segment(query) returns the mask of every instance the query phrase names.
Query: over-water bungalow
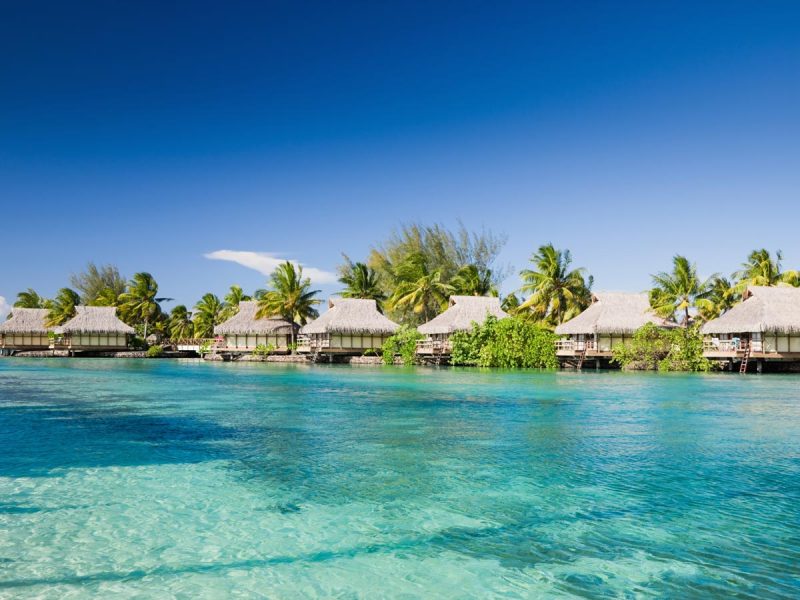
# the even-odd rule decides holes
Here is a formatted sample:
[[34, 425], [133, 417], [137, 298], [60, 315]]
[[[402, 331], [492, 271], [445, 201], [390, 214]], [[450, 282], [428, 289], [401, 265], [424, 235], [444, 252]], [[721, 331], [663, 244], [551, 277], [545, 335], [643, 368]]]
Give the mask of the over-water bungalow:
[[741, 302], [719, 317], [704, 324], [700, 329], [704, 337], [704, 355], [710, 359], [727, 360], [732, 367], [737, 362], [741, 371], [746, 371], [751, 358], [755, 360], [759, 371], [764, 362], [800, 362], [800, 288], [752, 286], [746, 289]]
[[48, 309], [30, 308], [24, 308], [14, 307], [12, 311], [10, 318], [0, 325], [0, 348], [7, 354], [26, 351], [45, 350], [49, 348], [50, 342], [48, 335], [48, 329], [45, 324], [49, 313]]
[[384, 342], [400, 327], [378, 311], [375, 300], [367, 299], [351, 299], [337, 298], [329, 300], [329, 309], [318, 318], [301, 328], [300, 332], [301, 336], [298, 342], [298, 352], [321, 354], [361, 355], [368, 350], [380, 350]]
[[637, 330], [646, 324], [651, 323], [663, 328], [671, 328], [677, 326], [652, 312], [647, 293], [597, 292], [592, 295], [592, 303], [587, 309], [572, 319], [557, 326], [554, 331], [560, 338], [556, 343], [556, 353], [562, 364], [575, 363], [580, 367], [586, 359], [593, 359], [598, 367], [603, 359], [608, 360], [612, 357], [614, 348], [629, 341]]
[[299, 330], [299, 325], [281, 317], [256, 318], [258, 307], [257, 301], [242, 301], [236, 314], [214, 328], [214, 333], [218, 338], [215, 349], [219, 352], [251, 353], [259, 346], [272, 346], [274, 352], [287, 353], [291, 344], [293, 335]]
[[495, 297], [471, 296], [454, 295], [450, 297], [448, 309], [426, 323], [418, 327], [418, 331], [426, 337], [417, 344], [417, 353], [422, 356], [429, 355], [449, 355], [451, 350], [450, 338], [455, 332], [472, 330], [473, 324], [482, 325], [489, 316], [501, 319], [508, 317], [507, 313], [502, 310], [499, 298]]
[[121, 321], [117, 316], [115, 307], [76, 306], [76, 315], [61, 326], [54, 329], [55, 336], [50, 346], [55, 350], [66, 350], [70, 352], [115, 351], [128, 349], [130, 339], [135, 332], [133, 328]]

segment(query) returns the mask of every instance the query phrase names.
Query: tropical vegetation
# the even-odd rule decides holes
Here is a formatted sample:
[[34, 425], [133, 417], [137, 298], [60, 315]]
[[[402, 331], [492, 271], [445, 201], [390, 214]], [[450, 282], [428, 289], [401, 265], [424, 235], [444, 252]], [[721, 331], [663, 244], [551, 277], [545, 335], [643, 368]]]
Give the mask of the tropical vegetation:
[[426, 322], [446, 308], [449, 297], [456, 289], [444, 280], [442, 270], [431, 268], [429, 257], [420, 252], [410, 255], [401, 261], [395, 268], [396, 287], [388, 302], [390, 309], [396, 312], [414, 315], [422, 322]]
[[139, 272], [127, 283], [126, 291], [119, 295], [119, 312], [123, 320], [137, 328], [141, 328], [143, 338], [148, 338], [148, 326], [154, 322], [163, 320], [163, 313], [160, 304], [173, 299], [165, 297], [158, 297], [158, 285], [155, 279], [149, 272]]
[[515, 308], [518, 314], [547, 326], [555, 326], [574, 317], [587, 308], [591, 301], [591, 290], [593, 283], [593, 277], [587, 275], [585, 268], [571, 268], [572, 260], [570, 251], [557, 249], [551, 243], [539, 247], [530, 260], [532, 267], [524, 270], [520, 273], [523, 284], [520, 289], [521, 293], [530, 295]]
[[558, 362], [555, 351], [555, 335], [547, 329], [522, 318], [514, 317], [499, 320], [494, 317], [488, 317], [483, 324], [474, 323], [471, 331], [454, 333], [451, 337], [451, 361], [453, 365], [505, 368], [557, 368]]
[[206, 293], [197, 303], [194, 307], [193, 317], [194, 329], [194, 335], [198, 338], [208, 338], [213, 336], [213, 332], [214, 326], [220, 323], [224, 320], [223, 313], [225, 306], [221, 300], [213, 293]]
[[192, 319], [192, 314], [185, 305], [176, 305], [171, 312], [168, 321], [167, 329], [169, 334], [170, 339], [176, 340], [192, 338], [194, 335], [194, 323]]
[[653, 276], [653, 287], [650, 292], [650, 302], [653, 310], [662, 317], [678, 320], [687, 328], [690, 321], [690, 310], [696, 307], [697, 301], [705, 298], [711, 291], [713, 277], [706, 279], [701, 279], [698, 275], [697, 267], [685, 257], [676, 254], [673, 258], [673, 269], [669, 272], [661, 272]]
[[417, 342], [424, 337], [416, 328], [406, 325], [402, 325], [397, 332], [386, 340], [382, 348], [382, 358], [384, 363], [390, 365], [394, 363], [396, 357], [400, 357], [403, 364], [408, 366], [414, 364], [416, 357], [416, 352]]
[[697, 326], [663, 329], [651, 323], [643, 326], [634, 333], [632, 340], [613, 349], [613, 361], [624, 369], [635, 370], [684, 371], [710, 371], [713, 364], [703, 356], [703, 339]]
[[[498, 263], [506, 238], [488, 231], [469, 232], [462, 226], [453, 232], [441, 225], [412, 224], [403, 226], [372, 248], [366, 260], [354, 261], [347, 256], [337, 270], [341, 297], [374, 299], [379, 309], [403, 327], [382, 346], [385, 361], [394, 361], [397, 355], [406, 363], [413, 362], [418, 334], [415, 327], [446, 310], [450, 295], [497, 296], [510, 271]], [[76, 305], [116, 306], [121, 319], [133, 327], [142, 340], [150, 333], [169, 339], [211, 338], [215, 326], [237, 314], [241, 301], [257, 300], [257, 318], [282, 317], [303, 325], [318, 316], [319, 295], [300, 265], [287, 261], [279, 265], [268, 278], [266, 289], [246, 293], [240, 285], [232, 285], [221, 297], [208, 291], [190, 308], [181, 303], [167, 313], [164, 306], [172, 299], [160, 294], [155, 276], [142, 270], [126, 280], [115, 265], [88, 263], [83, 270], [69, 277], [70, 286], [59, 289], [53, 297], [47, 297], [30, 288], [18, 293], [13, 307], [48, 309], [47, 326], [59, 326], [76, 314]], [[657, 368], [663, 370], [707, 370], [697, 326], [720, 316], [740, 302], [747, 286], [800, 286], [800, 271], [784, 268], [782, 251], [752, 250], [738, 269], [729, 276], [716, 273], [701, 277], [699, 267], [683, 254], [674, 255], [670, 269], [653, 275], [648, 297], [655, 313], [683, 327], [665, 330], [650, 325], [637, 332], [630, 344], [614, 349], [614, 361], [626, 368]], [[574, 266], [571, 251], [549, 243], [538, 246], [531, 256], [529, 265], [520, 271], [517, 289], [501, 298], [502, 308], [514, 317], [474, 326], [471, 331], [452, 335], [453, 364], [508, 367], [549, 367], [555, 364], [552, 329], [586, 309], [592, 301], [593, 278], [585, 268]]]
[[741, 294], [737, 292], [737, 288], [733, 285], [729, 279], [719, 275], [715, 275], [710, 280], [708, 289], [702, 297], [695, 300], [699, 320], [704, 322], [718, 317], [731, 308], [741, 299]]
[[17, 298], [13, 306], [15, 307], [37, 309], [48, 308], [50, 301], [40, 296], [36, 291], [31, 288], [29, 288], [25, 291], [17, 293]]
[[756, 249], [751, 252], [741, 267], [728, 278], [716, 273], [704, 278], [700, 277], [697, 266], [684, 256], [675, 254], [671, 271], [659, 273], [653, 276], [653, 286], [649, 293], [651, 306], [657, 314], [686, 326], [695, 321], [704, 322], [718, 317], [740, 302], [747, 287], [752, 286], [800, 286], [800, 270], [782, 270], [783, 255], [779, 249], [773, 256], [767, 249]]
[[343, 298], [371, 299], [375, 301], [379, 311], [383, 312], [383, 304], [387, 297], [383, 289], [378, 272], [373, 268], [362, 262], [353, 262], [345, 255], [345, 263], [339, 266], [339, 282], [345, 286], [341, 293]]
[[246, 301], [252, 300], [252, 297], [244, 293], [243, 288], [238, 285], [231, 285], [228, 292], [224, 297], [223, 302], [223, 307], [220, 314], [221, 321], [227, 320], [238, 313], [240, 303]]
[[58, 326], [75, 316], [76, 312], [75, 307], [80, 304], [80, 296], [73, 290], [69, 288], [61, 288], [54, 299], [49, 302], [48, 306], [49, 312], [46, 321], [48, 327]]
[[741, 269], [735, 273], [734, 277], [737, 281], [737, 291], [742, 292], [748, 285], [759, 286], [776, 286], [781, 285], [800, 286], [800, 271], [796, 270], [782, 271], [783, 254], [779, 249], [776, 253], [774, 259], [767, 249], [758, 249], [752, 251], [748, 256], [747, 261], [741, 265]]
[[[315, 307], [322, 301], [316, 297], [320, 291], [311, 289], [311, 279], [303, 276], [303, 267], [287, 261], [277, 267], [270, 277], [270, 288], [258, 300], [257, 318], [261, 318], [279, 316], [288, 320], [297, 322], [302, 325], [306, 324], [310, 319], [316, 318], [319, 314]], [[293, 330], [291, 343], [295, 343], [295, 335]]]
[[118, 268], [112, 264], [98, 266], [90, 261], [84, 271], [70, 276], [70, 285], [80, 296], [81, 303], [85, 305], [110, 306], [115, 306], [120, 295], [126, 291], [126, 280], [120, 273]]
[[472, 233], [462, 225], [454, 232], [439, 224], [429, 225], [415, 223], [402, 226], [373, 248], [365, 264], [374, 270], [377, 282], [386, 299], [385, 306], [388, 317], [397, 322], [414, 326], [432, 318], [446, 308], [448, 297], [453, 294], [481, 295], [493, 293], [506, 277], [508, 270], [497, 265], [499, 255], [506, 243], [506, 237], [487, 230]]

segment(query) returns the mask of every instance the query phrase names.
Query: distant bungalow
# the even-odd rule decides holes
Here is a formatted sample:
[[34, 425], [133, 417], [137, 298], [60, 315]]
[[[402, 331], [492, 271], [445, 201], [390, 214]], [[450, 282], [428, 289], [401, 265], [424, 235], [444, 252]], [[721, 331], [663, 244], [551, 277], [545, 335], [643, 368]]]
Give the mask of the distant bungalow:
[[427, 336], [417, 344], [417, 353], [422, 356], [429, 355], [449, 355], [451, 350], [450, 338], [453, 333], [461, 331], [469, 331], [475, 323], [482, 325], [490, 315], [500, 320], [509, 316], [502, 310], [499, 298], [495, 297], [473, 296], [464, 296], [454, 295], [449, 298], [449, 306], [445, 311], [426, 323], [418, 327], [418, 331]]
[[11, 318], [0, 324], [0, 348], [8, 353], [35, 350], [45, 350], [49, 348], [50, 342], [48, 335], [48, 329], [45, 324], [49, 313], [49, 309], [13, 307]]
[[258, 307], [258, 301], [242, 301], [236, 314], [214, 328], [214, 334], [219, 337], [216, 350], [220, 352], [248, 353], [254, 351], [258, 345], [273, 346], [276, 352], [287, 353], [293, 336], [299, 329], [298, 325], [282, 317], [256, 318]]
[[133, 328], [121, 321], [117, 316], [115, 307], [76, 306], [76, 315], [61, 326], [54, 329], [55, 337], [50, 347], [56, 350], [66, 350], [70, 352], [83, 352], [124, 350], [128, 348], [130, 337], [135, 333]]
[[785, 362], [790, 361], [800, 361], [800, 288], [751, 286], [744, 293], [743, 300], [718, 318], [705, 323], [700, 329], [704, 337], [704, 355], [711, 359], [727, 359], [730, 365], [738, 361], [740, 371], [746, 371], [750, 358], [757, 359], [757, 370], [761, 370], [763, 361]]
[[337, 298], [329, 300], [329, 309], [318, 318], [301, 328], [301, 338], [298, 343], [298, 351], [319, 354], [359, 355], [370, 349], [380, 350], [385, 340], [398, 329], [399, 325], [390, 320], [378, 311], [375, 300], [367, 299], [349, 299]]
[[592, 304], [579, 315], [555, 328], [555, 333], [562, 337], [556, 343], [557, 356], [562, 363], [575, 362], [579, 368], [585, 359], [592, 358], [599, 367], [601, 359], [610, 359], [614, 348], [629, 341], [636, 330], [648, 323], [652, 323], [665, 328], [676, 327], [674, 324], [656, 315], [652, 310], [646, 293], [599, 292], [592, 295]]

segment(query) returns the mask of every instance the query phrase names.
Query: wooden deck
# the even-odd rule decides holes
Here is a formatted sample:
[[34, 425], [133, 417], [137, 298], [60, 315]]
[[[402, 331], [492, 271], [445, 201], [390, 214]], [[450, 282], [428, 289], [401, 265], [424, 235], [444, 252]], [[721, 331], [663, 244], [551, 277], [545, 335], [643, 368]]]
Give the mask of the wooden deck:
[[[713, 360], [720, 360], [731, 359], [735, 361], [741, 360], [747, 352], [748, 346], [747, 342], [740, 341], [738, 343], [731, 340], [721, 340], [717, 341], [705, 341], [704, 346], [703, 353], [706, 358]], [[789, 362], [800, 361], [800, 352], [784, 352], [772, 351], [763, 347], [763, 342], [757, 341], [749, 342], [750, 351], [748, 356], [750, 360], [759, 360], [785, 362]]]
[[556, 353], [557, 357], [570, 358], [577, 358], [583, 356], [587, 358], [611, 358], [614, 353], [610, 350], [597, 349], [595, 341], [591, 340], [582, 341], [572, 340], [556, 340]]
[[449, 341], [441, 340], [426, 340], [428, 339], [418, 341], [416, 347], [416, 354], [423, 356], [450, 356], [453, 347]]

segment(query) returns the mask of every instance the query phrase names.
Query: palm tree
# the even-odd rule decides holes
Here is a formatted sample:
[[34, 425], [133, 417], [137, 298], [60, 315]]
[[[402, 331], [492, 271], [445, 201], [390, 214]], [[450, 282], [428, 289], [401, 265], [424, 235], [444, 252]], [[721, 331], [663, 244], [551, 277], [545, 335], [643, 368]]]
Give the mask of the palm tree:
[[446, 308], [449, 297], [454, 291], [453, 286], [445, 282], [440, 270], [429, 270], [427, 258], [421, 253], [413, 253], [400, 262], [395, 271], [395, 277], [398, 282], [394, 292], [389, 300], [389, 304], [392, 309], [411, 309], [415, 315], [421, 316], [425, 322]]
[[498, 291], [492, 282], [492, 272], [488, 269], [479, 269], [477, 265], [471, 264], [463, 267], [459, 270], [450, 282], [454, 289], [454, 294], [474, 296], [498, 296]]
[[157, 319], [161, 314], [160, 302], [173, 300], [171, 298], [157, 297], [158, 285], [151, 274], [144, 272], [135, 274], [129, 283], [125, 292], [121, 294], [118, 299], [122, 318], [131, 325], [143, 324], [144, 328], [143, 338], [147, 337], [148, 324]]
[[196, 305], [193, 319], [194, 325], [194, 335], [198, 338], [210, 338], [213, 334], [213, 328], [222, 321], [222, 313], [224, 306], [221, 300], [215, 295], [211, 293], [206, 293]]
[[222, 313], [221, 320], [224, 321], [238, 313], [240, 301], [250, 301], [252, 298], [244, 293], [242, 287], [238, 285], [232, 285], [224, 298], [224, 307]]
[[720, 276], [716, 276], [711, 280], [709, 292], [704, 298], [697, 299], [696, 304], [698, 310], [698, 314], [701, 320], [706, 321], [716, 318], [734, 306], [740, 298], [735, 287], [731, 283], [728, 279]]
[[120, 296], [114, 288], [108, 287], [99, 291], [88, 305], [95, 306], [118, 306]]
[[382, 312], [382, 305], [387, 298], [381, 287], [379, 277], [376, 270], [360, 262], [353, 263], [348, 258], [346, 264], [340, 268], [340, 275], [339, 282], [346, 286], [341, 295], [345, 298], [370, 299], [375, 300], [378, 310]]
[[521, 301], [517, 295], [513, 293], [511, 293], [502, 300], [501, 307], [504, 311], [510, 314], [516, 313], [521, 303]]
[[545, 322], [551, 325], [556, 325], [572, 318], [584, 310], [591, 302], [591, 289], [594, 278], [585, 276], [585, 268], [570, 269], [572, 258], [569, 250], [557, 250], [552, 243], [540, 247], [530, 260], [533, 264], [533, 268], [522, 271], [520, 275], [524, 283], [520, 289], [521, 293], [530, 293], [530, 296], [517, 308], [521, 312], [528, 309], [535, 320]]
[[168, 322], [168, 330], [172, 340], [191, 338], [193, 336], [194, 328], [194, 324], [192, 321], [192, 314], [185, 305], [177, 305], [172, 309]]
[[800, 274], [797, 270], [781, 271], [781, 264], [783, 257], [781, 250], [776, 251], [774, 260], [768, 250], [764, 249], [751, 251], [746, 262], [742, 264], [742, 269], [732, 275], [737, 281], [737, 291], [741, 293], [749, 286], [770, 286], [785, 285], [800, 286]]
[[12, 306], [22, 308], [49, 308], [50, 301], [42, 297], [34, 290], [31, 287], [26, 290], [17, 294], [17, 300]]
[[650, 303], [655, 312], [664, 318], [674, 318], [677, 312], [683, 312], [683, 327], [688, 327], [690, 316], [690, 309], [695, 306], [698, 300], [705, 298], [710, 294], [713, 277], [705, 280], [701, 281], [697, 273], [696, 265], [691, 263], [685, 256], [675, 255], [673, 259], [673, 272], [662, 272], [652, 277], [654, 286], [650, 293]]
[[[318, 311], [313, 307], [321, 302], [315, 297], [320, 291], [310, 289], [312, 280], [303, 277], [303, 267], [287, 261], [277, 267], [270, 276], [270, 289], [258, 299], [258, 309], [255, 318], [263, 318], [279, 316], [291, 321], [295, 321], [303, 325], [309, 320], [318, 316]], [[294, 328], [292, 334], [292, 345], [295, 341]]]
[[58, 292], [55, 298], [51, 302], [49, 307], [50, 311], [45, 324], [49, 327], [59, 326], [74, 316], [76, 312], [75, 307], [80, 304], [80, 296], [73, 290], [69, 288], [61, 288]]

